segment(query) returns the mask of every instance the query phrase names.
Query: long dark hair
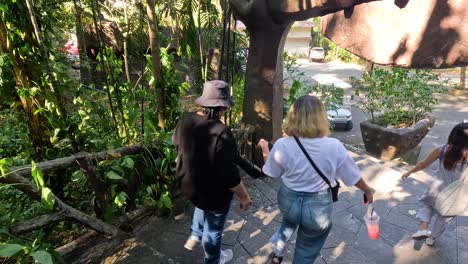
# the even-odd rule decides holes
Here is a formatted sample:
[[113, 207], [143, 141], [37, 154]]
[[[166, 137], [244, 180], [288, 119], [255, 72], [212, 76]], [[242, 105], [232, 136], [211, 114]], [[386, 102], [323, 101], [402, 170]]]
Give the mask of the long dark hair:
[[455, 126], [452, 130], [448, 138], [448, 143], [449, 147], [447, 151], [444, 156], [443, 162], [444, 168], [450, 170], [454, 170], [458, 161], [463, 160], [464, 152], [468, 147], [468, 123], [460, 123]]
[[225, 107], [202, 107], [201, 110], [202, 111], [204, 115], [206, 115], [208, 120], [220, 119], [221, 117], [221, 112], [227, 108]]

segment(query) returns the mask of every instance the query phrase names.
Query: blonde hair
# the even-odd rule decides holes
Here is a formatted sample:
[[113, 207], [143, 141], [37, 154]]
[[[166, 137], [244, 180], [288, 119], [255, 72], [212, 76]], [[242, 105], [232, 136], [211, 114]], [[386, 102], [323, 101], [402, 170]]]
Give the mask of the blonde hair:
[[299, 98], [290, 109], [285, 122], [284, 121], [283, 128], [284, 132], [289, 136], [293, 136], [311, 138], [321, 137], [330, 135], [329, 123], [323, 103], [315, 96], [306, 95]]

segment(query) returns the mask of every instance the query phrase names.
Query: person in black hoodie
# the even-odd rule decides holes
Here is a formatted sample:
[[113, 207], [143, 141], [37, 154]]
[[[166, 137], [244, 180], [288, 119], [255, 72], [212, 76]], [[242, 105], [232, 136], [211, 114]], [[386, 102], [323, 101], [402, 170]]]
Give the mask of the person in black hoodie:
[[177, 149], [178, 155], [177, 159], [176, 174], [177, 183], [183, 194], [194, 204], [195, 208], [191, 229], [191, 234], [184, 247], [191, 250], [201, 241], [204, 249], [206, 264], [223, 264], [229, 262], [233, 256], [232, 250], [221, 250], [221, 242], [222, 232], [234, 193], [238, 196], [242, 211], [251, 207], [252, 201], [240, 177], [237, 165], [239, 157], [235, 140], [231, 130], [221, 122], [220, 118], [233, 103], [229, 91], [228, 83], [218, 80], [205, 82], [202, 96], [194, 101], [202, 107], [199, 111], [185, 115], [178, 123], [173, 138], [173, 142]]

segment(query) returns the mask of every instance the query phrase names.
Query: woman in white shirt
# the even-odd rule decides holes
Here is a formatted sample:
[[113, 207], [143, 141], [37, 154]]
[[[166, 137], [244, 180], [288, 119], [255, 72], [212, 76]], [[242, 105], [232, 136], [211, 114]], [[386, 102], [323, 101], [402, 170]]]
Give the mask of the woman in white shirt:
[[336, 139], [327, 137], [330, 133], [329, 124], [323, 104], [317, 97], [307, 95], [299, 98], [291, 108], [282, 129], [287, 136], [277, 140], [270, 152], [268, 148], [268, 142], [263, 139], [259, 141], [258, 145], [262, 150], [265, 161], [263, 172], [270, 177], [281, 178], [283, 183], [278, 192], [278, 204], [283, 216], [282, 224], [280, 228], [271, 239], [273, 247], [273, 264], [281, 263], [284, 255], [287, 243], [297, 227], [298, 233], [293, 263], [302, 264], [310, 264], [314, 262], [323, 246], [331, 228], [332, 208], [332, 195], [329, 186], [313, 167], [299, 146], [294, 137], [298, 139], [317, 167], [328, 180], [332, 186], [336, 186], [338, 178], [348, 186], [354, 185], [363, 191], [369, 204], [373, 201], [372, 191], [360, 176], [360, 172], [357, 166], [341, 142]]

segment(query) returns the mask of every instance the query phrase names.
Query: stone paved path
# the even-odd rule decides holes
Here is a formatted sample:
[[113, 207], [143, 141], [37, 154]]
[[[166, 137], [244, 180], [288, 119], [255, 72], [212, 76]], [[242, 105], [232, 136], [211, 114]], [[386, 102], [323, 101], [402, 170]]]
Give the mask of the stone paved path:
[[[333, 228], [321, 253], [321, 257], [313, 264], [336, 263], [383, 263], [468, 264], [468, 217], [457, 217], [432, 248], [421, 241], [412, 240], [410, 236], [418, 227], [418, 222], [410, 211], [418, 208], [417, 199], [424, 189], [432, 171], [418, 173], [411, 179], [404, 182], [399, 180], [399, 176], [407, 167], [400, 163], [386, 163], [363, 154], [350, 152], [362, 171], [363, 176], [376, 191], [375, 200], [375, 209], [381, 218], [381, 238], [377, 240], [369, 240], [362, 217], [366, 209], [362, 204], [362, 192], [355, 188], [341, 188], [340, 201], [334, 204]], [[271, 251], [269, 239], [281, 224], [281, 215], [277, 207], [276, 193], [281, 181], [268, 178], [254, 180], [246, 176], [244, 178], [255, 205], [247, 212], [239, 213], [239, 203], [234, 201], [223, 233], [223, 248], [232, 248], [234, 252], [233, 264], [254, 264], [269, 263]], [[136, 264], [157, 263], [203, 263], [203, 254], [201, 248], [191, 251], [184, 250], [183, 245], [188, 236], [192, 209], [187, 207], [185, 215], [164, 219], [153, 217], [135, 231], [134, 238], [127, 240], [120, 250], [105, 259], [102, 263]], [[291, 263], [295, 244], [294, 236], [283, 263]]]

